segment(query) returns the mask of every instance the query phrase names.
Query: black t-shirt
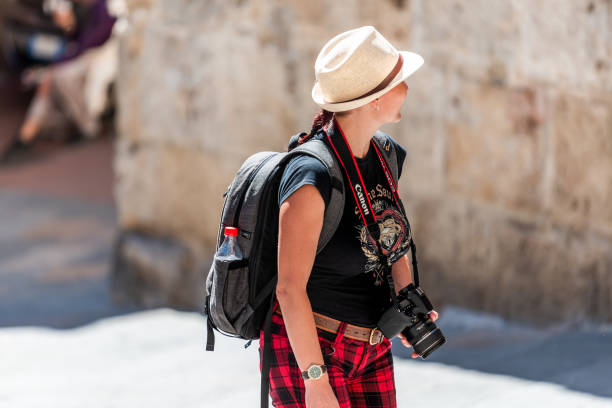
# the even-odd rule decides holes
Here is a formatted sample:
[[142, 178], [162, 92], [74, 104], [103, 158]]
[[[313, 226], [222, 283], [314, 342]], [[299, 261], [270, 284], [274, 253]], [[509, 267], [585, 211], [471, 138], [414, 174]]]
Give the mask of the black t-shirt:
[[[307, 293], [314, 311], [350, 323], [367, 327], [375, 327], [382, 313], [390, 304], [390, 293], [388, 283], [384, 279], [382, 285], [375, 286], [376, 259], [372, 252], [376, 249], [368, 240], [364, 230], [363, 222], [345, 175], [343, 174], [345, 186], [345, 205], [343, 214], [338, 228], [325, 248], [316, 256], [307, 286]], [[371, 145], [365, 157], [356, 159], [360, 171], [372, 205], [381, 229], [381, 245], [392, 254], [390, 258], [395, 259], [408, 251], [407, 222], [396, 206], [377, 155]], [[324, 164], [311, 156], [297, 156], [288, 163], [281, 179], [279, 190], [279, 205], [298, 189], [304, 185], [311, 184], [319, 190], [327, 208], [331, 192], [331, 183], [329, 174]], [[398, 157], [398, 170], [400, 175], [406, 152], [403, 147], [393, 141]], [[327, 141], [322, 131], [314, 137]], [[328, 128], [328, 132], [338, 132], [333, 125]]]

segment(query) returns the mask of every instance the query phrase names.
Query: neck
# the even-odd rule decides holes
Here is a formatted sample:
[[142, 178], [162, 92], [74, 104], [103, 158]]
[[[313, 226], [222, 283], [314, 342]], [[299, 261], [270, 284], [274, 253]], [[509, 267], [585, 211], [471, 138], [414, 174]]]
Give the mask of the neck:
[[349, 116], [336, 116], [336, 120], [346, 138], [352, 152], [356, 158], [361, 158], [365, 157], [368, 151], [371, 140], [374, 134], [378, 130], [378, 125], [366, 117], [359, 117], [359, 115], [353, 115]]

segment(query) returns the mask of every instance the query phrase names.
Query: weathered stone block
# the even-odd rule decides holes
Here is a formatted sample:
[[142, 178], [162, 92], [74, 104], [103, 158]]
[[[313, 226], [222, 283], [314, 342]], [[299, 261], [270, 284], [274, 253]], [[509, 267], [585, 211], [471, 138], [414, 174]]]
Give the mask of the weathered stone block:
[[[149, 21], [149, 13], [142, 9], [134, 9], [131, 14], [130, 21], [121, 35], [121, 40], [119, 43], [119, 69], [120, 75], [117, 76], [117, 104], [119, 108], [116, 117], [117, 127], [122, 140], [128, 140], [132, 142], [139, 142], [143, 137], [141, 127], [142, 119], [140, 115], [140, 101], [141, 92], [140, 88], [147, 85], [140, 82], [141, 74], [141, 65], [132, 62], [139, 59], [142, 48], [142, 32]], [[122, 92], [126, 89], [130, 89], [130, 92]]]
[[607, 96], [593, 97], [574, 95], [563, 93], [556, 100], [553, 106], [553, 118], [552, 136], [554, 168], [552, 178], [552, 192], [550, 203], [553, 217], [560, 222], [571, 224], [579, 228], [592, 227], [608, 233], [612, 238], [612, 98]]
[[507, 90], [496, 87], [465, 84], [460, 93], [456, 97], [457, 108], [460, 112], [457, 120], [447, 123], [446, 179], [448, 191], [500, 205], [512, 210], [537, 211], [542, 202], [542, 176], [546, 145], [544, 136], [541, 129], [540, 96], [537, 88]]
[[449, 303], [476, 309], [483, 309], [512, 318], [541, 324], [586, 319], [610, 320], [609, 309], [612, 305], [612, 284], [609, 273], [612, 268], [612, 244], [593, 233], [581, 232], [557, 225], [535, 223], [530, 219], [523, 220], [510, 217], [498, 210], [484, 208], [459, 199], [443, 202], [436, 199], [421, 200], [413, 199], [407, 201], [407, 210], [411, 219], [419, 258], [421, 282], [438, 306]]
[[124, 231], [116, 242], [111, 281], [113, 297], [116, 302], [127, 304], [139, 304], [149, 307], [159, 307], [168, 305], [185, 308], [199, 307], [203, 305], [204, 276], [198, 271], [188, 248], [176, 241], [171, 239], [157, 237], [140, 233]]
[[208, 253], [214, 250], [216, 237], [223, 198], [222, 194], [230, 183], [241, 162], [240, 158], [226, 159], [222, 157], [208, 155], [199, 150], [170, 147], [143, 146], [130, 150], [130, 146], [120, 145], [119, 150], [127, 149], [122, 153], [116, 163], [116, 171], [118, 180], [116, 192], [120, 217], [119, 221], [122, 228], [148, 231], [158, 235], [175, 237], [192, 244], [198, 253]]
[[[517, 44], [520, 34], [521, 22], [515, 8], [514, 2], [494, 2], [483, 0], [474, 1], [460, 0], [446, 0], [433, 2], [425, 0], [414, 0], [412, 7], [414, 24], [413, 45], [424, 53], [425, 60], [434, 65], [452, 67], [459, 76], [473, 80], [484, 80], [491, 76], [490, 70], [498, 70], [497, 74], [492, 76], [490, 82], [505, 83], [505, 68], [512, 65], [518, 51]], [[500, 68], [503, 74], [499, 75]]]
[[553, 2], [545, 0], [516, 2], [517, 10], [521, 17], [522, 24], [521, 35], [524, 40], [519, 43], [516, 69], [518, 78], [527, 78], [551, 84], [555, 86], [588, 89], [612, 89], [612, 67], [610, 63], [612, 54], [612, 31], [609, 21], [612, 11], [610, 2], [605, 0], [584, 0], [568, 2]]
[[[120, 129], [133, 141], [138, 141], [140, 133], [146, 135], [147, 142], [171, 143], [186, 147], [202, 149], [220, 154], [244, 154], [287, 143], [288, 128], [295, 129], [292, 97], [285, 91], [295, 87], [295, 60], [292, 56], [290, 25], [285, 8], [266, 3], [264, 9], [256, 5], [233, 9], [226, 4], [193, 4], [185, 8], [174, 8], [174, 3], [162, 2], [147, 12], [137, 7], [137, 17], [124, 36], [122, 54], [129, 62], [137, 52], [138, 63], [122, 64], [125, 87], [134, 88], [128, 95], [121, 96], [119, 101], [126, 111], [120, 118]], [[199, 21], [179, 21], [175, 15], [192, 9], [192, 16]], [[165, 69], [150, 69], [163, 61]], [[253, 21], [251, 16], [239, 17], [250, 12], [260, 20]], [[220, 13], [228, 18], [207, 18]], [[135, 86], [140, 84], [155, 84], [155, 86]], [[249, 117], [248, 121], [235, 119]]]
[[407, 153], [399, 185], [400, 192], [408, 194], [442, 194], [444, 190], [444, 179], [445, 171], [444, 167], [445, 129], [443, 123], [439, 118], [446, 110], [451, 94], [446, 86], [447, 81], [445, 73], [436, 67], [426, 64], [406, 81], [409, 87], [408, 94], [402, 108], [402, 120], [398, 123], [384, 126], [380, 129], [391, 135], [406, 149]]

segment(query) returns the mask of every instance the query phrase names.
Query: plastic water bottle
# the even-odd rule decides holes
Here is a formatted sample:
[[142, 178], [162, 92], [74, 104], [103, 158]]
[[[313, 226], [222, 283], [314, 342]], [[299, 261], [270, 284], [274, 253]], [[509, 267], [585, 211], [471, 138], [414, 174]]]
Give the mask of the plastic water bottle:
[[238, 245], [237, 241], [237, 237], [238, 229], [234, 227], [225, 227], [224, 232], [225, 237], [223, 242], [219, 248], [217, 252], [217, 259], [228, 261], [237, 260], [242, 259], [242, 253]]

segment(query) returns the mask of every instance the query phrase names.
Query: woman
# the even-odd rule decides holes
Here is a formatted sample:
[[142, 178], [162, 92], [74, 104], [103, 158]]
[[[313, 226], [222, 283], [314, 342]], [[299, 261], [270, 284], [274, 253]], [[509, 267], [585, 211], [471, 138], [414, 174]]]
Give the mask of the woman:
[[[408, 258], [409, 225], [400, 208], [393, 184], [386, 176], [380, 157], [371, 141], [376, 130], [385, 123], [398, 122], [401, 118], [400, 108], [409, 89], [404, 80], [421, 66], [424, 60], [416, 54], [397, 50], [373, 27], [365, 26], [339, 34], [323, 47], [315, 64], [316, 81], [312, 93], [313, 100], [324, 109], [315, 117], [312, 129], [300, 142], [315, 138], [325, 141], [335, 152], [344, 145], [355, 159], [343, 162], [345, 206], [340, 224], [331, 240], [320, 253], [316, 254], [318, 240], [332, 186], [328, 171], [319, 161], [308, 156], [299, 156], [291, 160], [284, 171], [279, 188], [279, 230], [277, 304], [273, 315], [271, 335], [272, 357], [270, 376], [270, 392], [275, 407], [396, 407], [391, 344], [376, 328], [377, 321], [390, 304], [388, 273], [379, 256], [383, 251], [390, 265], [396, 293], [412, 281]], [[380, 233], [378, 242], [372, 241], [367, 219], [369, 212], [375, 214]], [[399, 172], [406, 153], [401, 146], [393, 142], [397, 153]], [[349, 171], [349, 166], [357, 167], [358, 182], [354, 183]], [[264, 338], [262, 329], [260, 345], [262, 351]], [[437, 318], [437, 313], [431, 312], [432, 321]], [[404, 346], [411, 347], [403, 337]]]

